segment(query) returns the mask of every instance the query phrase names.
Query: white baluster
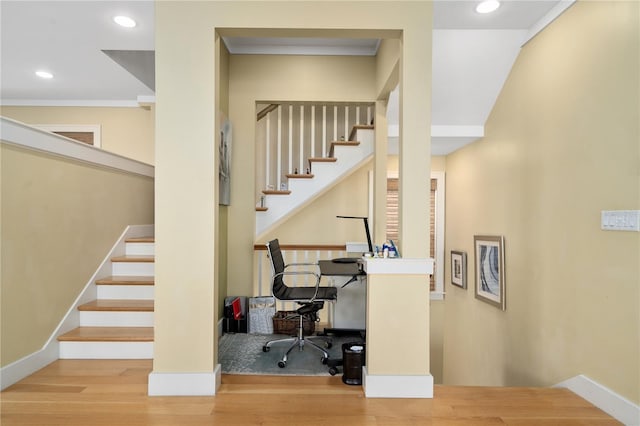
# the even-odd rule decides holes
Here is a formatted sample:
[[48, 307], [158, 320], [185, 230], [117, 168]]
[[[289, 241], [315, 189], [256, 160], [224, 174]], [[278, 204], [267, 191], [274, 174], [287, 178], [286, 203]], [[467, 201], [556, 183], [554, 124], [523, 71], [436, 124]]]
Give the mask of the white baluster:
[[345, 106], [344, 123], [344, 140], [348, 140], [349, 134], [349, 106], [347, 105]]
[[338, 139], [337, 133], [338, 123], [338, 107], [336, 104], [334, 107], [334, 130], [333, 141], [337, 141]]
[[289, 146], [288, 155], [288, 168], [287, 173], [292, 173], [293, 155], [293, 105], [289, 105], [289, 143], [288, 148]]
[[310, 132], [311, 136], [311, 140], [310, 157], [314, 157], [315, 155], [315, 105], [311, 105], [311, 130]]
[[367, 120], [366, 124], [369, 125], [370, 125], [371, 122], [372, 110], [371, 106], [368, 106], [367, 109]]
[[258, 251], [257, 254], [257, 264], [258, 286], [258, 293], [257, 291], [258, 296], [262, 296], [266, 294], [269, 294], [271, 292], [265, 293], [263, 293], [262, 284], [263, 280], [262, 279], [262, 272], [263, 274], [262, 267], [263, 269], [262, 262], [262, 253]]
[[269, 184], [270, 180], [270, 124], [271, 118], [270, 113], [266, 113], [266, 138], [265, 161], [265, 186]]
[[277, 128], [278, 132], [277, 141], [277, 157], [276, 178], [276, 188], [280, 188], [281, 183], [282, 165], [282, 107], [278, 105], [278, 124]]
[[304, 156], [304, 105], [300, 105], [300, 128], [299, 151], [299, 173], [304, 173], [304, 162], [303, 164]]
[[326, 135], [326, 124], [327, 126], [326, 119], [326, 105], [323, 105], [323, 116], [322, 121], [323, 119], [322, 126], [322, 153], [321, 157], [325, 157], [327, 151], [326, 148], [326, 144], [327, 140]]
[[360, 125], [360, 107], [358, 104], [356, 107], [356, 120], [355, 124], [358, 125]]

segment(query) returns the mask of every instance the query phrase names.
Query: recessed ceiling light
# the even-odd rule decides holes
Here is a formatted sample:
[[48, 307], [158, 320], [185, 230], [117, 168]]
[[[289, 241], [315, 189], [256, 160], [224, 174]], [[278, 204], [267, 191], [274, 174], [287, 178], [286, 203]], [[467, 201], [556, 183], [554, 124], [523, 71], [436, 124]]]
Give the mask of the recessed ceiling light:
[[41, 70], [39, 70], [34, 73], [39, 77], [45, 79], [52, 79], [54, 75], [49, 72]]
[[479, 13], [483, 14], [490, 13], [496, 10], [500, 7], [500, 2], [497, 0], [486, 0], [479, 3], [476, 7], [476, 12]]
[[136, 26], [136, 22], [131, 18], [126, 16], [115, 16], [113, 19], [117, 24], [127, 28], [132, 28]]

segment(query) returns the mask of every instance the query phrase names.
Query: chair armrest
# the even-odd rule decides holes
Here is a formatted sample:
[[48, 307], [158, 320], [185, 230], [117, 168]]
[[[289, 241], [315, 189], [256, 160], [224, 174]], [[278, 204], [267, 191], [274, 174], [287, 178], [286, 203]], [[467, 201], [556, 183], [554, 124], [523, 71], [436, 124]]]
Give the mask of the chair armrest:
[[[321, 276], [320, 274], [310, 271], [284, 271], [274, 275], [274, 278], [278, 276], [282, 276], [283, 277], [289, 275], [310, 275], [314, 276], [316, 280], [315, 287], [315, 292], [313, 296], [308, 302], [314, 302], [317, 296], [319, 291], [319, 287]], [[293, 266], [297, 264], [292, 264]]]
[[284, 268], [286, 269], [287, 268], [291, 266], [315, 266], [319, 267], [319, 266], [318, 262], [314, 262], [312, 263], [296, 263], [286, 264]]

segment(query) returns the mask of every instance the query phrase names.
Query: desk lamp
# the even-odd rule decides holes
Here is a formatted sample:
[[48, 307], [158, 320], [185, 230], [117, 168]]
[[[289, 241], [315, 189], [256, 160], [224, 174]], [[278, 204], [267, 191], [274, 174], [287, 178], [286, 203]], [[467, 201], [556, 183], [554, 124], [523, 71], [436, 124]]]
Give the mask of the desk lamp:
[[346, 216], [338, 215], [337, 218], [354, 219], [362, 219], [363, 221], [367, 239], [369, 253], [373, 254], [373, 247], [371, 239], [370, 231], [368, 223], [368, 219], [367, 217], [355, 216]]

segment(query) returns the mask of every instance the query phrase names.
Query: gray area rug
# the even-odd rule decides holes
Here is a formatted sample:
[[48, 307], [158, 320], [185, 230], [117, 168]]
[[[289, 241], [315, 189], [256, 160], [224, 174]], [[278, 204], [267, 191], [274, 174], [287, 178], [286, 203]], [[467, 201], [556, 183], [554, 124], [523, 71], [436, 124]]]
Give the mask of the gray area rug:
[[[315, 349], [307, 346], [302, 352], [295, 348], [290, 352], [285, 368], [279, 368], [277, 364], [288, 347], [289, 343], [281, 343], [272, 346], [270, 352], [263, 352], [263, 346], [267, 341], [288, 336], [238, 333], [229, 333], [222, 336], [219, 343], [219, 361], [221, 365], [223, 374], [270, 375], [288, 375], [329, 376], [329, 368], [321, 362], [322, 354]], [[333, 336], [333, 346], [328, 351], [331, 359], [342, 359], [342, 343], [362, 342], [359, 337], [351, 336]], [[339, 368], [340, 375], [343, 369]]]

